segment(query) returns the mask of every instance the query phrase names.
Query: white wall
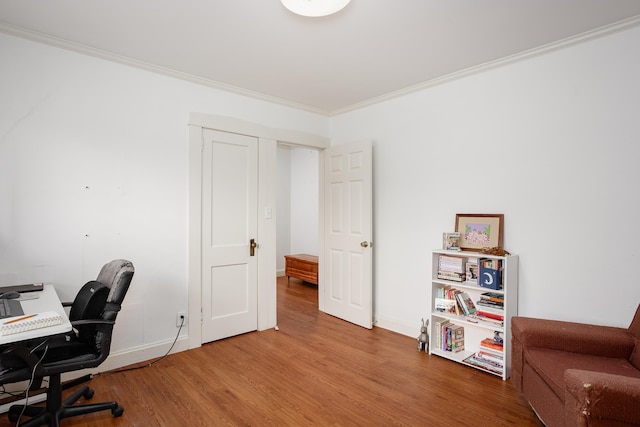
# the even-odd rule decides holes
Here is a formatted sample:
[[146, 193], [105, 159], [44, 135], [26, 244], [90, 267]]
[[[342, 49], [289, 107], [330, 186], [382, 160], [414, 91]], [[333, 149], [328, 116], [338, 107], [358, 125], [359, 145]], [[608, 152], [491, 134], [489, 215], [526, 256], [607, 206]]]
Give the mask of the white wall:
[[318, 255], [319, 188], [319, 151], [311, 149], [286, 146], [282, 146], [278, 148], [277, 223], [277, 264], [276, 268], [279, 274], [284, 274], [285, 264], [284, 255], [303, 253], [314, 255]]
[[301, 253], [313, 255], [318, 255], [318, 221], [319, 199], [319, 168], [318, 151], [309, 149], [295, 148], [291, 152], [291, 253], [296, 254]]
[[[0, 72], [0, 246], [0, 284], [41, 281], [54, 284], [63, 299], [71, 299], [85, 282], [95, 278], [102, 264], [114, 258], [129, 258], [136, 267], [135, 278], [117, 323], [113, 352], [148, 348], [158, 343], [170, 343], [176, 335], [175, 318], [177, 311], [187, 311], [188, 118], [191, 111], [233, 117], [266, 126], [328, 136], [328, 119], [322, 116], [209, 88], [126, 66], [6, 35], [0, 33], [0, 57], [4, 60]], [[155, 354], [147, 353], [141, 356], [150, 359]]]
[[333, 145], [366, 138], [374, 140], [374, 310], [380, 326], [415, 332], [428, 309], [428, 284], [431, 266], [429, 251], [440, 246], [441, 232], [454, 230], [455, 213], [505, 213], [504, 247], [520, 257], [519, 311], [522, 315], [590, 322], [627, 327], [640, 300], [640, 289], [635, 272], [639, 259], [636, 221], [640, 216], [640, 143], [640, 28], [634, 28], [435, 86], [413, 94], [335, 117], [331, 119]]

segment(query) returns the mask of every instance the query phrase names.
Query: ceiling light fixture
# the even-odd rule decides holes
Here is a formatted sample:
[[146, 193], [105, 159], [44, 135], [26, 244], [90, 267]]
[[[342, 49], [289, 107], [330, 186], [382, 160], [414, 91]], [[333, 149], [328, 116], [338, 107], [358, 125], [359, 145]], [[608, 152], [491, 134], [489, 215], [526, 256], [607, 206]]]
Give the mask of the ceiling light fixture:
[[282, 3], [287, 9], [296, 14], [309, 17], [320, 17], [330, 15], [343, 9], [351, 0], [281, 0]]

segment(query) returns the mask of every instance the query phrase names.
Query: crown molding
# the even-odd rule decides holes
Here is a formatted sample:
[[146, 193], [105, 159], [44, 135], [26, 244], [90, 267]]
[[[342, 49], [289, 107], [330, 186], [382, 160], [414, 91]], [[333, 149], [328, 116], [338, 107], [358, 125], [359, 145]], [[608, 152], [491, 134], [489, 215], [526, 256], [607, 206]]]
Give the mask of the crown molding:
[[328, 112], [330, 117], [340, 115], [402, 96], [414, 93], [432, 87], [492, 69], [514, 63], [557, 50], [598, 38], [636, 26], [640, 24], [640, 14], [620, 21], [615, 23], [547, 44], [492, 61], [481, 64], [458, 71], [420, 83], [348, 106], [346, 107]]
[[296, 102], [235, 86], [156, 65], [78, 43], [54, 36], [10, 24], [0, 21], [0, 32], [48, 45], [133, 67], [213, 88], [281, 105], [326, 116], [330, 113], [325, 110]]
[[0, 32], [87, 55], [179, 79], [220, 90], [229, 92], [329, 117], [340, 115], [399, 97], [421, 91], [448, 82], [520, 61], [627, 29], [635, 26], [640, 25], [640, 14], [621, 21], [525, 51], [438, 77], [345, 107], [329, 111], [277, 97], [219, 82], [213, 80], [174, 70], [88, 46], [43, 33], [27, 29], [0, 21]]

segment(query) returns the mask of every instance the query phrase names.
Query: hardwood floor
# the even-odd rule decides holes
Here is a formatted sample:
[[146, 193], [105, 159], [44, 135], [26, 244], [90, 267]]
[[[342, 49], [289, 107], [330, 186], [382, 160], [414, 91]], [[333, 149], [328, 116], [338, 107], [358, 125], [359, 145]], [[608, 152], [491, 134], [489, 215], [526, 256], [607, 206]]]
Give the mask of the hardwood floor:
[[[175, 354], [152, 366], [126, 372], [102, 374], [92, 379], [89, 384], [96, 390], [94, 401], [117, 400], [126, 410], [121, 418], [113, 418], [109, 412], [88, 415], [63, 421], [63, 426], [265, 426], [541, 426], [525, 400], [513, 388], [511, 383], [485, 373], [418, 351], [415, 339], [377, 328], [370, 331], [317, 311], [317, 287], [292, 278], [289, 286], [285, 277], [278, 280], [278, 319], [280, 329], [249, 333], [204, 345], [200, 348]], [[1, 416], [0, 427], [11, 426], [5, 414]], [[417, 321], [416, 336], [420, 333]]]

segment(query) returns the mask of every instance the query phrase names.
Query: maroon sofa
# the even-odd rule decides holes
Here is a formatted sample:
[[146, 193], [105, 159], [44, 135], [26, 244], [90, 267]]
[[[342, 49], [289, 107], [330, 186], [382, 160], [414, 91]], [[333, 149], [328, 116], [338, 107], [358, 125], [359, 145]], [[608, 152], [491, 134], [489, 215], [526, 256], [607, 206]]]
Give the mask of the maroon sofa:
[[512, 317], [512, 366], [511, 379], [516, 389], [522, 392], [542, 422], [548, 427], [565, 426], [629, 426], [640, 425], [640, 304], [628, 329], [522, 317]]

